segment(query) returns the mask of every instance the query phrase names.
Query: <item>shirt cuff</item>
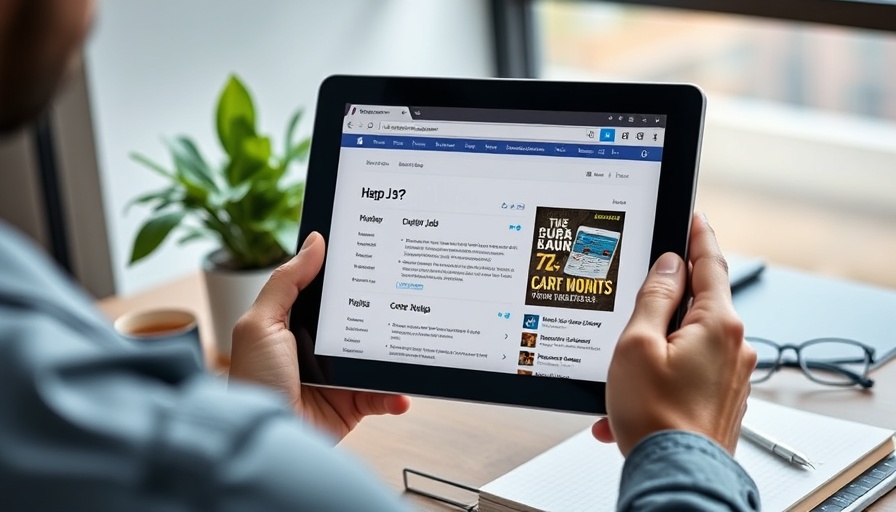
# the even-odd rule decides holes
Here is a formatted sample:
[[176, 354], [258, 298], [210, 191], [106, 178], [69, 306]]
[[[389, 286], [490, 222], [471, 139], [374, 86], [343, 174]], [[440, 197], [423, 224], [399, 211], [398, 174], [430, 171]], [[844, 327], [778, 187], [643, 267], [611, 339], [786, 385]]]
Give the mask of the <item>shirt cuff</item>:
[[725, 450], [708, 438], [698, 434], [682, 431], [664, 431], [652, 435], [644, 439], [632, 450], [624, 464], [617, 511], [634, 511], [685, 510], [755, 512], [760, 510], [759, 492], [751, 477]]

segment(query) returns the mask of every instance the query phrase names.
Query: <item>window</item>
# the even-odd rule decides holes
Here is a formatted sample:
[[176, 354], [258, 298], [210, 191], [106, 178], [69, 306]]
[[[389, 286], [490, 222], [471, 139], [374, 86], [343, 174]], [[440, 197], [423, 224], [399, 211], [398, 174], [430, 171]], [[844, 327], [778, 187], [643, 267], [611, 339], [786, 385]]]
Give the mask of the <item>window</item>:
[[[679, 81], [698, 83], [706, 92], [709, 100], [697, 206], [708, 213], [727, 251], [760, 256], [774, 262], [896, 287], [896, 275], [890, 269], [896, 249], [896, 168], [896, 36], [887, 33], [722, 14], [595, 2], [566, 2], [542, 0], [531, 3], [539, 78], [586, 80]], [[848, 242], [833, 242], [830, 233], [849, 233]]]
[[896, 121], [896, 88], [891, 85], [896, 76], [896, 39], [880, 33], [678, 10], [623, 6], [611, 3], [542, 1], [535, 4], [541, 37], [542, 75], [548, 77], [590, 76], [617, 79], [696, 82], [712, 94], [764, 100]]

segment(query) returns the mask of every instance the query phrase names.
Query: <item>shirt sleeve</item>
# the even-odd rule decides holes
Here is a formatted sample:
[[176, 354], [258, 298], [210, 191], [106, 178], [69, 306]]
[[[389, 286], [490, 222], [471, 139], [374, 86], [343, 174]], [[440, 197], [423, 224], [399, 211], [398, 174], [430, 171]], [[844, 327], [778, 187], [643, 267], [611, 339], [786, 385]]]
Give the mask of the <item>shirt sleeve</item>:
[[120, 338], [91, 306], [89, 299], [27, 243], [0, 225], [0, 499], [3, 510], [80, 510], [185, 511], [405, 510], [404, 504], [361, 465], [294, 416], [277, 393], [246, 385], [231, 385], [203, 372], [189, 347], [152, 347], [134, 344]]
[[705, 512], [757, 512], [761, 509], [757, 486], [743, 468], [720, 446], [704, 436], [682, 431], [665, 431], [653, 435], [641, 441], [630, 453], [623, 468], [617, 511], [622, 512], [698, 511]]

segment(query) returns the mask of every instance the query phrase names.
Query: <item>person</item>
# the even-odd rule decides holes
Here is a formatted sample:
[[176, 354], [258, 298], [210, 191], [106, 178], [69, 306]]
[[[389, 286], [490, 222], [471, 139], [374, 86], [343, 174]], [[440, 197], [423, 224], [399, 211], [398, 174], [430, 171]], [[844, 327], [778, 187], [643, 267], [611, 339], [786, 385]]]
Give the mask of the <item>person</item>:
[[[86, 295], [19, 234], [0, 223], [0, 494], [4, 510], [268, 510], [406, 510], [406, 504], [372, 477], [348, 455], [331, 447], [368, 415], [404, 413], [410, 406], [408, 397], [303, 386], [296, 362], [296, 341], [286, 326], [286, 314], [296, 297], [321, 269], [326, 243], [320, 235], [311, 234], [297, 255], [277, 270], [234, 330], [230, 384], [203, 372], [188, 348], [136, 346], [117, 336]], [[756, 486], [732, 457], [756, 356], [743, 341], [743, 328], [731, 306], [724, 260], [705, 217], [694, 217], [688, 265], [694, 267], [686, 284], [685, 262], [670, 253], [658, 258], [640, 291], [632, 319], [621, 336], [610, 367], [607, 388], [608, 417], [597, 422], [592, 431], [598, 440], [617, 443], [626, 460], [620, 486], [619, 510], [759, 510]], [[92, 0], [6, 0], [0, 3], [0, 129], [7, 132], [21, 126], [42, 110], [65, 75], [89, 27], [93, 8]], [[667, 324], [689, 285], [694, 297], [681, 328], [667, 336]]]

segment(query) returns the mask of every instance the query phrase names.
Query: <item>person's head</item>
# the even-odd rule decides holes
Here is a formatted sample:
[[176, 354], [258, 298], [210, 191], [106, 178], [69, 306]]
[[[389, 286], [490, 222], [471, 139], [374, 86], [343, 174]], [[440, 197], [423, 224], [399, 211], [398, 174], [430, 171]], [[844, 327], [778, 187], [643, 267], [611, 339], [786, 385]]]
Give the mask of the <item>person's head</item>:
[[94, 4], [94, 0], [0, 0], [0, 134], [16, 129], [34, 118], [46, 107], [59, 86], [76, 61], [82, 43], [91, 25]]

